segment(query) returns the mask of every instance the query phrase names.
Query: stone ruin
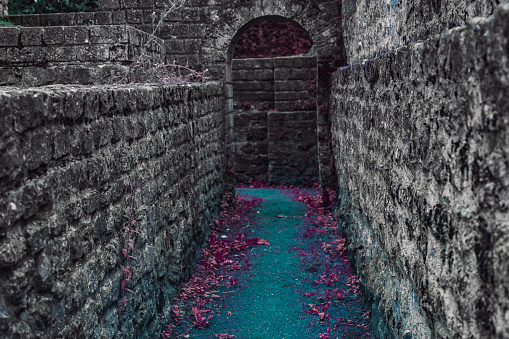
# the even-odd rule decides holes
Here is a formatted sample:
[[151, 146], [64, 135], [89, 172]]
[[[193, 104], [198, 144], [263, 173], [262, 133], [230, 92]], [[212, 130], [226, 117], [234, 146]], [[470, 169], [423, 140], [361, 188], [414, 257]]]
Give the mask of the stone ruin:
[[[209, 69], [216, 82], [201, 84], [110, 84], [110, 78], [124, 74], [145, 45], [167, 0], [101, 0], [98, 12], [8, 16], [3, 18], [22, 27], [0, 27], [0, 99], [0, 335], [7, 338], [91, 337], [156, 337], [160, 331], [156, 315], [168, 310], [179, 286], [189, 275], [225, 192], [233, 192], [233, 182], [268, 173], [271, 184], [303, 184], [305, 176], [337, 191], [336, 214], [347, 240], [349, 256], [371, 310], [373, 324], [378, 338], [509, 338], [509, 270], [508, 162], [509, 56], [509, 4], [496, 0], [468, 1], [348, 0], [338, 1], [270, 0], [234, 1], [190, 0], [166, 19], [148, 48], [151, 62], [172, 61], [200, 70]], [[304, 28], [314, 43], [315, 55], [278, 58], [233, 60], [233, 48], [244, 32], [261, 20], [284, 19]], [[148, 207], [136, 248], [141, 265], [133, 276], [135, 296], [131, 299], [132, 315], [126, 324], [119, 320], [122, 248], [125, 238], [121, 231], [132, 177], [146, 182]], [[316, 91], [306, 91], [308, 81], [316, 81]], [[249, 97], [249, 110], [242, 106]]]

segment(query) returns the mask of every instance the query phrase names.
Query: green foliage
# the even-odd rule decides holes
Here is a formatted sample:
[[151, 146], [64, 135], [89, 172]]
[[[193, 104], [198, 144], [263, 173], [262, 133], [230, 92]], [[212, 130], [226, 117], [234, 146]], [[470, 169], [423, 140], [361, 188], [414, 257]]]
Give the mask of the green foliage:
[[11, 22], [0, 20], [0, 27], [18, 27], [18, 26], [11, 23]]
[[9, 0], [8, 3], [9, 15], [30, 14], [55, 13], [64, 12], [77, 12], [96, 11], [98, 8], [98, 0], [33, 0]]

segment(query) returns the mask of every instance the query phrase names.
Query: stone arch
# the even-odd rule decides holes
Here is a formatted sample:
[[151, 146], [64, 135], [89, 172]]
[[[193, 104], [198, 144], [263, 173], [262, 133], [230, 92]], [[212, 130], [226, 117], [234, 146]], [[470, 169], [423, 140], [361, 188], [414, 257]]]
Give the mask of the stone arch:
[[[242, 25], [232, 38], [228, 47], [226, 57], [227, 116], [229, 117], [229, 137], [233, 156], [231, 162], [238, 180], [244, 183], [256, 176], [262, 180], [267, 179], [270, 184], [287, 184], [300, 185], [315, 182], [318, 178], [318, 168], [316, 121], [316, 92], [312, 96], [306, 91], [302, 91], [307, 81], [316, 78], [317, 59], [316, 55], [299, 57], [295, 56], [239, 59], [233, 60], [234, 49], [244, 33], [250, 28], [260, 23], [268, 21], [285, 21], [303, 30], [313, 44], [310, 32], [297, 21], [277, 15], [270, 15], [255, 18]], [[242, 86], [243, 90], [239, 95], [237, 86]], [[242, 102], [251, 108], [242, 108]], [[276, 136], [284, 134], [284, 138]], [[300, 128], [295, 125], [305, 125]], [[294, 152], [288, 152], [289, 147]]]
[[[282, 0], [278, 1], [256, 0], [249, 1], [235, 0], [226, 4], [215, 7], [209, 11], [210, 17], [207, 27], [207, 34], [202, 41], [202, 65], [212, 71], [216, 78], [223, 78], [226, 82], [226, 90], [227, 104], [226, 108], [229, 132], [225, 134], [231, 143], [233, 139], [233, 119], [230, 114], [233, 110], [233, 92], [231, 80], [231, 66], [233, 49], [240, 36], [250, 27], [262, 21], [273, 18], [288, 21], [304, 29], [308, 34], [313, 42], [318, 61], [317, 105], [327, 110], [326, 114], [317, 114], [317, 131], [320, 180], [323, 187], [330, 187], [334, 185], [334, 174], [328, 132], [328, 109], [326, 104], [329, 99], [329, 78], [331, 71], [337, 68], [339, 61], [344, 53], [342, 46], [341, 13], [340, 1], [334, 0], [319, 0], [315, 1], [301, 0]], [[233, 156], [229, 160], [229, 165], [233, 166]]]
[[230, 114], [233, 109], [233, 98], [232, 75], [232, 66], [233, 54], [235, 46], [238, 42], [241, 37], [249, 28], [254, 26], [259, 23], [263, 22], [267, 20], [278, 20], [287, 21], [304, 30], [312, 40], [314, 47], [315, 41], [309, 31], [298, 22], [293, 19], [285, 17], [278, 15], [265, 15], [263, 16], [257, 17], [250, 20], [243, 24], [231, 38], [227, 48], [226, 49], [226, 64], [224, 78], [226, 82], [227, 96], [227, 113]]

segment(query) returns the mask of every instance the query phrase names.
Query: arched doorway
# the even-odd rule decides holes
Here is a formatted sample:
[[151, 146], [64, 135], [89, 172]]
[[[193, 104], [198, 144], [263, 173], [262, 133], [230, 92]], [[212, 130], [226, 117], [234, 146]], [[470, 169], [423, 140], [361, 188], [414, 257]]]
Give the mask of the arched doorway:
[[[234, 155], [233, 164], [237, 182], [247, 183], [253, 180], [267, 181], [271, 184], [301, 185], [310, 184], [319, 180], [316, 117], [316, 91], [317, 61], [310, 36], [297, 22], [280, 16], [264, 16], [252, 20], [239, 29], [231, 41], [227, 55], [227, 88], [228, 112], [230, 127], [230, 138]], [[262, 45], [257, 51], [247, 51], [245, 41], [250, 38], [253, 46]], [[267, 27], [280, 30], [279, 35], [275, 32], [267, 34]], [[245, 45], [239, 49], [239, 43]], [[263, 38], [272, 40], [265, 42]]]

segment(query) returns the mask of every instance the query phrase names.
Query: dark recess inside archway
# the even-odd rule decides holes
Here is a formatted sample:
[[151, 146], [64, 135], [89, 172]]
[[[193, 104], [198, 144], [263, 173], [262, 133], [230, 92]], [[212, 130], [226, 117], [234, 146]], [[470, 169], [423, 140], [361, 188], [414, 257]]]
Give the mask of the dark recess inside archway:
[[268, 181], [269, 184], [303, 185], [312, 183], [318, 180], [318, 161], [316, 129], [316, 74], [317, 62], [313, 52], [313, 43], [308, 33], [301, 27], [287, 20], [272, 19], [262, 21], [258, 21], [244, 31], [233, 50], [232, 71], [233, 103], [233, 138], [235, 155], [234, 166], [237, 183], [248, 183], [253, 180]]
[[233, 59], [246, 58], [265, 58], [289, 56], [303, 54], [307, 54], [312, 47], [313, 43], [311, 39], [305, 30], [288, 21], [280, 20], [265, 20], [247, 29], [242, 35], [240, 39], [235, 46], [233, 53]]

